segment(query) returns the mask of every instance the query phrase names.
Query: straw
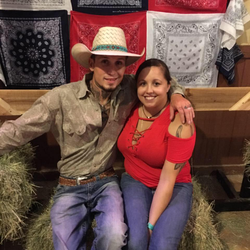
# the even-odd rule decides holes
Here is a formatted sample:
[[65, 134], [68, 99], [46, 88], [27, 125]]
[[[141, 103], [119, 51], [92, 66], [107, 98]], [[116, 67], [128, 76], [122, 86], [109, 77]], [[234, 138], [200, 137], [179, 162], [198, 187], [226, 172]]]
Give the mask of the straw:
[[34, 158], [34, 151], [30, 143], [16, 149], [11, 152], [0, 157], [0, 226], [0, 245], [5, 240], [13, 241], [21, 238], [24, 236], [24, 232], [26, 215], [32, 203], [35, 185], [32, 184], [31, 179], [32, 177], [30, 173], [32, 161]]
[[[53, 202], [53, 198], [51, 198], [48, 205], [47, 206], [39, 215], [33, 215], [33, 217], [28, 228], [27, 235], [25, 241], [25, 249], [28, 250], [54, 250], [53, 243], [52, 230], [52, 226], [50, 218], [50, 212]], [[85, 249], [91, 249], [92, 242], [94, 239], [94, 234], [92, 229], [96, 226], [96, 222], [97, 221], [93, 220], [91, 226], [88, 230], [87, 233], [86, 242], [87, 248]]]
[[217, 231], [217, 224], [215, 223], [214, 216], [215, 214], [212, 207], [211, 203], [209, 204], [205, 197], [200, 185], [196, 179], [197, 178], [193, 178], [193, 203], [191, 213], [185, 229], [178, 249], [181, 250], [220, 250], [225, 249]]
[[32, 219], [30, 223], [25, 241], [25, 249], [28, 250], [38, 250], [36, 249], [43, 250], [54, 250], [53, 244], [52, 231], [52, 227], [50, 217], [50, 210], [52, 206], [53, 202], [53, 200], [51, 197], [49, 204], [45, 209], [40, 215], [35, 215]]
[[243, 154], [243, 161], [246, 166], [245, 171], [245, 173], [250, 174], [250, 141], [246, 140], [244, 149]]

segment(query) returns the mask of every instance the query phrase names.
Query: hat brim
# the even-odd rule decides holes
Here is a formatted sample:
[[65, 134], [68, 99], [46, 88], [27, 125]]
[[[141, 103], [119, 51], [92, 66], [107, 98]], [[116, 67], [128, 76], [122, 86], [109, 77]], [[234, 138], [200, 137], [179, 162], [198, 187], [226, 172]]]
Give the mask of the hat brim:
[[72, 48], [71, 53], [73, 57], [76, 61], [78, 63], [82, 66], [86, 68], [89, 68], [89, 59], [91, 56], [92, 55], [97, 55], [116, 56], [123, 56], [127, 57], [126, 64], [126, 66], [128, 66], [134, 63], [138, 60], [143, 56], [145, 52], [145, 47], [143, 50], [141, 54], [137, 54], [120, 51], [90, 51], [87, 46], [81, 43], [76, 43]]

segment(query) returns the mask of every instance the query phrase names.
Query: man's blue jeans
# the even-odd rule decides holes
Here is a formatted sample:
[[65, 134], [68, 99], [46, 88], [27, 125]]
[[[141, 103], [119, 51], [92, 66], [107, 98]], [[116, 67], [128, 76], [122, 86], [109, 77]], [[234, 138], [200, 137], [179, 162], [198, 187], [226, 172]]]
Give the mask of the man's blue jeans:
[[84, 185], [74, 186], [72, 187], [68, 186], [58, 185], [56, 193], [54, 197], [54, 203], [51, 210], [51, 218], [53, 233], [54, 248], [57, 250], [86, 250], [86, 233], [91, 221], [90, 217], [91, 213], [95, 216], [96, 226], [94, 230], [95, 237], [91, 250], [120, 250], [126, 243], [126, 235], [127, 227], [124, 221], [124, 213], [122, 197], [117, 176], [111, 176]]
[[193, 188], [192, 183], [175, 183], [173, 194], [169, 204], [158, 220], [154, 227], [149, 244], [149, 249], [148, 246], [148, 230], [147, 226], [149, 215], [149, 213], [153, 197], [155, 191], [136, 180], [126, 173], [122, 174], [121, 185], [125, 208], [125, 217], [128, 227], [128, 244], [124, 249], [133, 250], [173, 250], [177, 249], [184, 229], [190, 214], [192, 203], [192, 192]]

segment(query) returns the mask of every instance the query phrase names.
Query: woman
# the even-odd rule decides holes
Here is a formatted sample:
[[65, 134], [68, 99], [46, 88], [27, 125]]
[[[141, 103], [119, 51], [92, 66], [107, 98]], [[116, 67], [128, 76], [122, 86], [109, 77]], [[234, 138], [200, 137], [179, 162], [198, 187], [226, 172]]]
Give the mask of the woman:
[[182, 234], [190, 213], [192, 202], [192, 187], [190, 171], [190, 166], [188, 161], [192, 154], [195, 143], [196, 134], [194, 124], [182, 124], [179, 113], [176, 113], [174, 121], [170, 121], [169, 116], [169, 106], [170, 100], [169, 95], [170, 83], [171, 79], [168, 68], [165, 63], [157, 59], [149, 59], [142, 63], [138, 69], [136, 74], [137, 88], [137, 93], [140, 103], [133, 110], [118, 140], [118, 147], [125, 159], [124, 162], [126, 173], [122, 174], [121, 185], [124, 198], [125, 210], [125, 215], [128, 226], [128, 249], [143, 250], [147, 249], [152, 250], [158, 250], [177, 249]]

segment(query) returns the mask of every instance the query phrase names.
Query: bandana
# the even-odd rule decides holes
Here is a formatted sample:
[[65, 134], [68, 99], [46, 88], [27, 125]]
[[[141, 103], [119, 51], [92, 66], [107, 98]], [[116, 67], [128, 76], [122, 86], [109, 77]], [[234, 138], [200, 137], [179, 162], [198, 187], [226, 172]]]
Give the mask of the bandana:
[[124, 14], [133, 12], [144, 11], [148, 9], [148, 0], [125, 0], [121, 1], [107, 0], [91, 0], [93, 1], [85, 0], [71, 0], [73, 10], [76, 11], [90, 14], [103, 15], [109, 15]]
[[224, 13], [226, 10], [227, 4], [227, 0], [150, 0], [149, 3], [149, 10], [154, 11], [158, 11], [176, 13], [207, 13]]
[[71, 5], [70, 0], [55, 0], [51, 1], [45, 0], [0, 0], [0, 9], [9, 10], [67, 10], [68, 12], [69, 13], [72, 9]]
[[218, 71], [215, 65], [216, 59], [219, 51], [221, 36], [219, 28], [220, 22], [223, 14], [176, 14], [157, 12], [147, 12], [147, 44], [151, 46], [147, 46], [147, 58], [158, 58], [164, 61], [168, 65], [171, 75], [177, 79], [179, 83], [185, 87], [215, 87], [217, 84]]
[[233, 84], [235, 80], [235, 74], [234, 70], [235, 68], [235, 64], [244, 56], [237, 44], [236, 44], [229, 50], [226, 48], [221, 48], [217, 59], [216, 64], [218, 67], [219, 72], [228, 80], [228, 84]]
[[221, 47], [227, 48], [229, 51], [235, 44], [237, 39], [243, 34], [244, 30], [244, 24], [245, 24], [250, 21], [250, 16], [244, 4], [243, 0], [231, 0], [229, 4], [226, 12], [223, 18], [221, 23], [220, 28], [223, 32]]
[[2, 67], [5, 74], [7, 88], [52, 88], [69, 82], [69, 53], [68, 20], [67, 11], [7, 11], [0, 11], [0, 25], [1, 29], [0, 46], [0, 58]]

